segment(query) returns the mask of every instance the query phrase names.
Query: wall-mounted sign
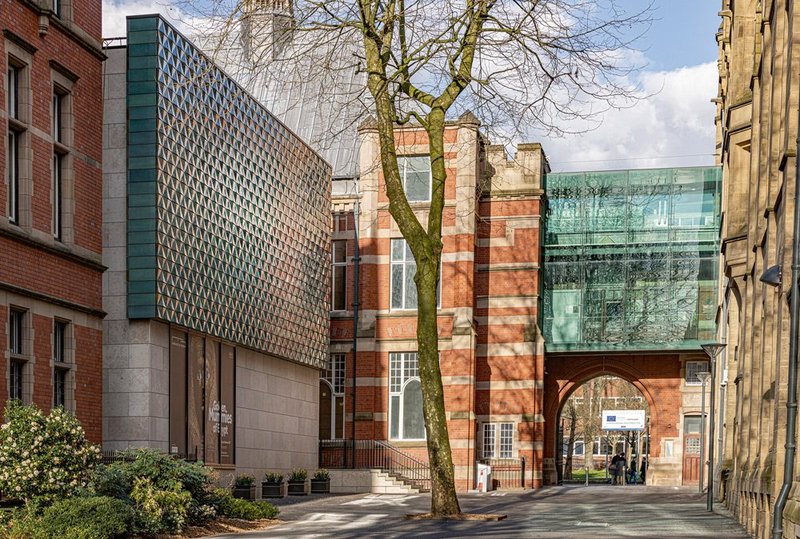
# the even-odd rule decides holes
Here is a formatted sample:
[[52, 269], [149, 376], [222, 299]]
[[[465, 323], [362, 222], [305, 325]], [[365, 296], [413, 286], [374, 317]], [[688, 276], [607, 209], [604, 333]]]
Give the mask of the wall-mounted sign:
[[602, 413], [602, 430], [609, 430], [636, 431], [644, 430], [645, 426], [645, 410], [604, 410]]

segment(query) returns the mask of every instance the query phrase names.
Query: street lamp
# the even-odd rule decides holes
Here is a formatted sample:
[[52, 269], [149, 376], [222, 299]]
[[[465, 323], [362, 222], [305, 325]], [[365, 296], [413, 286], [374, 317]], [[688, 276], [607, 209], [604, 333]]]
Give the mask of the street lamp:
[[710, 384], [710, 412], [709, 447], [708, 478], [707, 511], [713, 511], [713, 472], [714, 458], [713, 454], [714, 450], [715, 422], [714, 423], [715, 389], [716, 358], [722, 351], [726, 347], [726, 343], [708, 343], [701, 346], [708, 356], [710, 360], [711, 383]]
[[708, 372], [704, 371], [696, 374], [696, 377], [701, 381], [701, 413], [700, 446], [699, 486], [699, 491], [702, 495], [704, 484], [705, 442], [705, 395], [706, 385], [712, 374]]

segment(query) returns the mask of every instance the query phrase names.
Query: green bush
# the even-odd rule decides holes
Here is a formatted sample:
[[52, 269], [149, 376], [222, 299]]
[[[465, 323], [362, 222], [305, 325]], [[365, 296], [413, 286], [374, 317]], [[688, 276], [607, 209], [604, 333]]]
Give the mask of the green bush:
[[307, 478], [307, 470], [300, 468], [295, 468], [297, 469], [292, 469], [288, 479], [290, 481], [305, 481]]
[[235, 477], [234, 483], [236, 487], [246, 488], [252, 486], [255, 482], [255, 476], [248, 474], [240, 474]]
[[173, 482], [164, 488], [159, 488], [148, 478], [136, 478], [130, 497], [134, 503], [134, 522], [133, 531], [140, 534], [180, 533], [188, 522], [189, 509], [192, 501], [190, 493], [182, 488], [180, 483]]
[[7, 496], [27, 501], [37, 498], [49, 503], [71, 496], [86, 485], [89, 475], [99, 460], [99, 448], [89, 443], [77, 419], [61, 407], [55, 408], [47, 415], [34, 405], [24, 405], [13, 400], [5, 409], [5, 422], [0, 428], [0, 490]]
[[199, 463], [190, 463], [185, 461], [152, 449], [141, 449], [124, 452], [123, 456], [126, 460], [98, 467], [92, 478], [92, 485], [97, 493], [123, 500], [131, 504], [138, 504], [133, 498], [133, 491], [137, 480], [143, 479], [149, 481], [153, 491], [174, 492], [177, 484], [177, 490], [187, 492], [189, 497], [189, 506], [184, 515], [184, 523], [202, 524], [214, 518], [214, 506], [211, 502], [212, 478], [212, 470]]
[[329, 480], [330, 478], [330, 474], [328, 470], [326, 469], [317, 469], [314, 474], [313, 479], [318, 480]]
[[105, 539], [126, 536], [132, 520], [132, 510], [122, 501], [107, 497], [76, 497], [56, 502], [45, 510], [40, 518], [34, 538], [68, 537], [78, 539]]
[[264, 481], [268, 483], [283, 483], [283, 474], [276, 472], [265, 472], [264, 477]]
[[214, 503], [217, 509], [217, 514], [228, 517], [249, 520], [274, 519], [279, 513], [279, 509], [271, 503], [264, 501], [257, 501], [253, 502], [241, 499], [234, 498], [227, 489], [215, 489], [214, 494], [215, 498]]

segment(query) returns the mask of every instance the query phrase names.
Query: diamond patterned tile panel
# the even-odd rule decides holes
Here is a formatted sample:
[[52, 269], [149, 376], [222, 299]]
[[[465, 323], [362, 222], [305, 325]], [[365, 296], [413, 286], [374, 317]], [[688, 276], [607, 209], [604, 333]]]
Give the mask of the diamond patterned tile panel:
[[289, 360], [322, 368], [327, 357], [330, 224], [330, 166], [165, 21], [153, 16], [157, 29], [157, 195], [156, 206], [157, 236], [155, 317]]

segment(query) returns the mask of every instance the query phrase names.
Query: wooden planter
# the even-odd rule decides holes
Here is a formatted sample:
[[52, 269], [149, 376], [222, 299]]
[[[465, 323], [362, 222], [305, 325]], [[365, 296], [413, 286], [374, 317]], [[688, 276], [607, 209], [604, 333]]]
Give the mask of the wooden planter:
[[275, 483], [263, 481], [261, 484], [262, 494], [262, 498], [281, 498], [284, 496], [283, 489], [283, 482]]
[[307, 495], [306, 488], [306, 481], [304, 480], [302, 481], [287, 481], [287, 491], [289, 496]]
[[311, 482], [311, 494], [326, 494], [330, 492], [330, 479], [316, 479], [312, 478], [310, 482]]
[[234, 486], [233, 491], [233, 497], [236, 498], [248, 500], [255, 500], [255, 485], [250, 486]]

